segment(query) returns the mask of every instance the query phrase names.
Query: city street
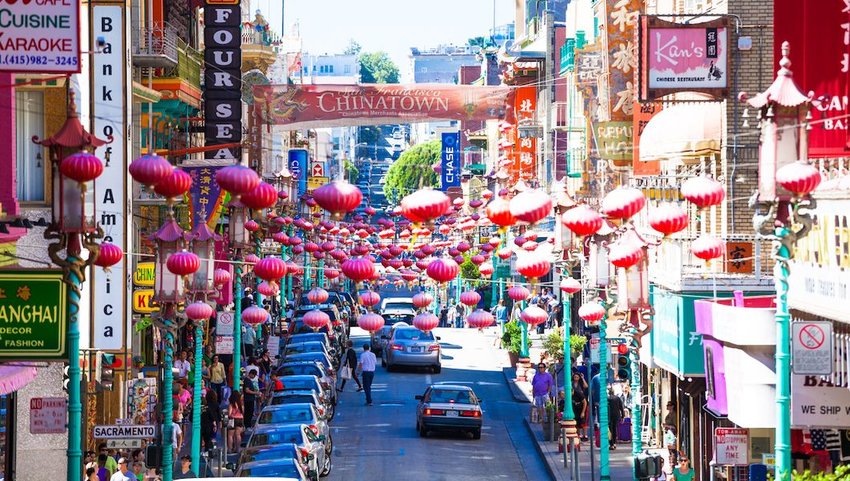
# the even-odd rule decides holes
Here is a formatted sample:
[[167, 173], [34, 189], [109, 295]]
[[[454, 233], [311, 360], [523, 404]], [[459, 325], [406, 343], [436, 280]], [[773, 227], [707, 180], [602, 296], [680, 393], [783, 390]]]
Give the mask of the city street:
[[[378, 367], [373, 388], [374, 406], [365, 407], [363, 394], [354, 392], [355, 384], [349, 383], [342, 394], [336, 417], [332, 425], [334, 440], [334, 467], [328, 481], [372, 479], [438, 480], [449, 479], [480, 480], [488, 479], [527, 480], [544, 480], [550, 478], [521, 419], [529, 405], [516, 402], [507, 386], [501, 367], [507, 363], [507, 355], [493, 346], [496, 331], [492, 327], [487, 335], [472, 329], [435, 329], [443, 349], [443, 368], [441, 374], [435, 375], [426, 370], [406, 369], [401, 372], [387, 373], [385, 369]], [[433, 433], [426, 439], [420, 438], [415, 429], [415, 395], [421, 394], [429, 383], [450, 383], [470, 385], [483, 400], [484, 412], [484, 427], [481, 440], [472, 440], [470, 436]], [[360, 346], [367, 338], [362, 330], [352, 329], [355, 346]]]

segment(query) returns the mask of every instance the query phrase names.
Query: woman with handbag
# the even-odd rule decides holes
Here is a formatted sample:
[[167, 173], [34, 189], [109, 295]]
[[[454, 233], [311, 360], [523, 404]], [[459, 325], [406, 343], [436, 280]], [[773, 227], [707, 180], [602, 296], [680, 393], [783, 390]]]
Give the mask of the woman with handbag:
[[346, 350], [343, 361], [339, 369], [339, 377], [341, 380], [341, 385], [336, 389], [340, 392], [343, 392], [347, 379], [353, 379], [358, 386], [357, 391], [361, 391], [362, 387], [361, 383], [356, 374], [356, 367], [358, 362], [356, 353], [353, 348], [353, 342], [349, 339], [346, 343]]
[[234, 453], [238, 451], [241, 446], [241, 436], [244, 429], [244, 412], [241, 394], [239, 391], [233, 391], [230, 396], [228, 411], [229, 425], [228, 440], [229, 444], [228, 448], [228, 452]]

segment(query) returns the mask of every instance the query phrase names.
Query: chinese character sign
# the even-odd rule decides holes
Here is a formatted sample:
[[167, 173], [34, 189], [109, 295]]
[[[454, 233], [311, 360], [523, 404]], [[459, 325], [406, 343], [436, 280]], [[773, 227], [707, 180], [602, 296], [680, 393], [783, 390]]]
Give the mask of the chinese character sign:
[[[775, 0], [774, 35], [774, 58], [776, 63], [781, 57], [781, 43], [789, 41], [791, 66], [794, 80], [804, 93], [813, 92], [815, 99], [820, 100], [813, 109], [813, 119], [809, 133], [809, 155], [816, 157], [846, 156], [848, 151], [848, 97], [850, 90], [850, 1], [840, 0], [828, 0], [813, 2], [799, 2], [792, 0]], [[804, 23], [799, 19], [812, 19]]]
[[537, 138], [531, 135], [522, 135], [519, 127], [526, 126], [533, 126], [537, 108], [537, 90], [535, 86], [523, 86], [516, 89], [514, 101], [514, 112], [517, 123], [514, 133], [514, 149], [511, 167], [511, 181], [523, 180], [527, 181], [535, 177], [537, 157]]
[[607, 0], [607, 16], [606, 20], [608, 67], [608, 94], [610, 106], [610, 120], [630, 120], [633, 112], [633, 80], [637, 64], [637, 52], [634, 39], [637, 25], [637, 20], [643, 3], [642, 0]]
[[220, 167], [204, 166], [206, 167], [184, 167], [183, 169], [192, 179], [192, 185], [189, 192], [190, 208], [193, 225], [199, 225], [206, 222], [210, 228], [214, 229], [220, 214], [220, 210], [226, 194], [215, 181], [215, 174]]
[[445, 191], [452, 187], [460, 187], [460, 150], [459, 145], [460, 141], [459, 132], [442, 132], [441, 137], [442, 144], [441, 151], [441, 170], [440, 174], [441, 180], [441, 189]]

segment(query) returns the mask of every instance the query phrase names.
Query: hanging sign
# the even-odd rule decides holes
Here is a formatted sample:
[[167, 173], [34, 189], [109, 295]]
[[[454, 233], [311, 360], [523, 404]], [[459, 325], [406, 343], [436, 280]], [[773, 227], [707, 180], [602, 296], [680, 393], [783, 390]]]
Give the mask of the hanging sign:
[[0, 11], [0, 30], [4, 33], [0, 37], [0, 71], [23, 73], [81, 73], [79, 0], [21, 1], [5, 0]]
[[61, 360], [65, 358], [67, 316], [67, 286], [62, 280], [62, 273], [57, 271], [31, 270], [2, 270], [0, 274], [0, 359], [34, 359]]
[[30, 398], [30, 434], [61, 434], [66, 432], [68, 408], [66, 398], [61, 397], [57, 398]]
[[445, 191], [451, 187], [460, 187], [460, 172], [461, 168], [460, 161], [460, 141], [459, 132], [443, 132], [441, 135], [441, 170], [440, 174], [441, 180], [441, 190]]
[[723, 466], [744, 466], [748, 464], [749, 452], [749, 430], [738, 428], [718, 428], [715, 428], [715, 464]]
[[[204, 60], [205, 64], [204, 75], [205, 84], [203, 93], [205, 122], [205, 146], [212, 146], [242, 142], [242, 92], [241, 51], [241, 10], [238, 1], [222, 4], [215, 0], [206, 2], [204, 13]], [[206, 159], [241, 159], [241, 151], [240, 147], [224, 147], [204, 152]]]
[[832, 322], [826, 321], [814, 321], [810, 322], [798, 322], [792, 323], [792, 369], [794, 374], [825, 375], [831, 375], [833, 370]]

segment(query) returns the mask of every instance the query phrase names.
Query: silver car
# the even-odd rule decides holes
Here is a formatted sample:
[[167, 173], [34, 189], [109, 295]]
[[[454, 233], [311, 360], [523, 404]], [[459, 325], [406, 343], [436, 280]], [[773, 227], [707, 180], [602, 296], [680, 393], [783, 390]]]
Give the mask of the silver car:
[[441, 373], [440, 348], [439, 339], [431, 332], [424, 332], [411, 326], [403, 326], [395, 327], [391, 330], [386, 346], [382, 351], [382, 366], [391, 371], [397, 366], [412, 366], [431, 367], [434, 373]]
[[480, 439], [482, 424], [482, 412], [480, 401], [469, 386], [442, 384], [437, 384], [428, 387], [423, 395], [414, 396], [419, 402], [416, 415], [416, 427], [421, 437], [426, 437], [430, 431], [445, 430], [468, 432], [472, 434], [473, 439]]

